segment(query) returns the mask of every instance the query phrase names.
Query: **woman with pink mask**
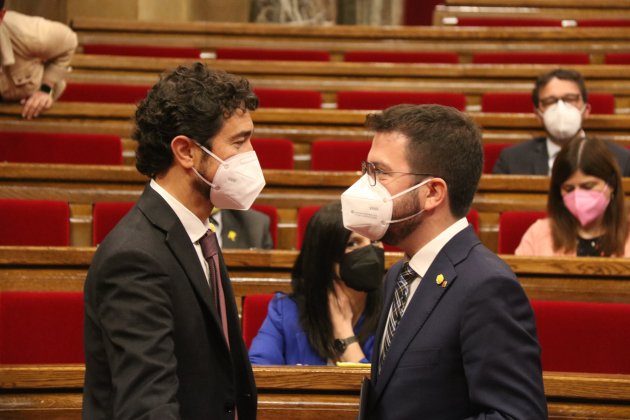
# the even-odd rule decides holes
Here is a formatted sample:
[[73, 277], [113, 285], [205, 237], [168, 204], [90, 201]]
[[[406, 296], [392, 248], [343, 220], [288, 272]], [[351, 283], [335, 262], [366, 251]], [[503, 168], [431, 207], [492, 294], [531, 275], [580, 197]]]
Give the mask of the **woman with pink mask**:
[[548, 217], [537, 221], [528, 229], [515, 252], [516, 255], [548, 256], [561, 255], [594, 256], [612, 256], [617, 257], [630, 256], [630, 239], [628, 235], [628, 216], [625, 205], [622, 180], [617, 162], [603, 141], [592, 138], [577, 138], [570, 141], [558, 154], [552, 169], [547, 209]]

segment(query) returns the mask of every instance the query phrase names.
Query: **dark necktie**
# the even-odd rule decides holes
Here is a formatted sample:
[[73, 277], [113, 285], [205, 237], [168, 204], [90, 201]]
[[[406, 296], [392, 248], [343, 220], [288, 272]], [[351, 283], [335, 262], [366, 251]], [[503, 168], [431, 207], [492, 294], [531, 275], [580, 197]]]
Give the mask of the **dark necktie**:
[[417, 275], [407, 261], [403, 266], [401, 271], [397, 279], [392, 305], [392, 316], [388, 318], [383, 339], [383, 347], [379, 359], [378, 371], [380, 372], [388, 350], [394, 337], [395, 331], [403, 315], [405, 306], [407, 302], [409, 293], [409, 283], [417, 277]]
[[229, 339], [226, 312], [225, 297], [221, 280], [218, 251], [219, 249], [216, 234], [209, 229], [208, 232], [199, 240], [203, 255], [208, 263], [209, 269], [209, 276], [210, 286], [213, 292], [214, 304], [221, 321], [222, 328], [226, 342], [229, 348]]

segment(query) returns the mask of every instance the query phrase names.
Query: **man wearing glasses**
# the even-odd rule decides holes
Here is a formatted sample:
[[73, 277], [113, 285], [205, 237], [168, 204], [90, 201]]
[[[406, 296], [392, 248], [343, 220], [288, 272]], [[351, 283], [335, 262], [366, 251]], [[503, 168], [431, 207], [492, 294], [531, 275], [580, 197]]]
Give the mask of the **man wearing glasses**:
[[547, 415], [538, 342], [533, 311], [523, 290], [510, 268], [480, 242], [466, 218], [481, 176], [483, 156], [480, 132], [471, 119], [453, 108], [436, 105], [397, 105], [377, 114], [369, 115], [366, 124], [375, 133], [367, 161], [363, 165], [363, 176], [341, 195], [344, 226], [370, 239], [397, 246], [405, 252], [405, 257], [389, 269], [385, 279], [383, 309], [376, 332], [370, 382], [364, 384], [360, 418], [379, 419], [447, 418], [544, 419]]
[[[585, 137], [582, 127], [583, 122], [590, 114], [591, 107], [588, 101], [588, 96], [584, 81], [580, 73], [576, 71], [567, 69], [557, 69], [540, 76], [537, 80], [532, 93], [532, 98], [537, 118], [545, 128], [546, 137], [538, 137], [520, 144], [506, 148], [501, 153], [493, 169], [494, 174], [549, 175], [556, 155], [564, 144], [576, 137]], [[611, 142], [607, 142], [609, 148], [618, 161], [623, 176], [630, 176], [630, 152], [626, 149]]]

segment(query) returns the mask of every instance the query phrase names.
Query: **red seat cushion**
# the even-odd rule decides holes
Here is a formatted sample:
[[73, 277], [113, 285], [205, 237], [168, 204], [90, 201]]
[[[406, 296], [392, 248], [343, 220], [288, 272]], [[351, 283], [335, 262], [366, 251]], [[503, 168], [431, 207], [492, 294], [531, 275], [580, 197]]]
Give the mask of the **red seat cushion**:
[[296, 248], [300, 250], [304, 239], [306, 228], [312, 216], [319, 210], [321, 206], [306, 206], [298, 209], [297, 222], [297, 231]]
[[290, 170], [294, 168], [294, 148], [293, 143], [290, 139], [276, 138], [252, 138], [251, 142], [263, 169], [283, 169]]
[[273, 243], [273, 247], [276, 248], [277, 246], [278, 222], [278, 215], [277, 208], [273, 206], [269, 205], [261, 204], [253, 204], [251, 208], [255, 210], [265, 214], [269, 217], [270, 221], [269, 228]]
[[92, 226], [93, 227], [92, 242], [94, 246], [98, 245], [104, 240], [107, 235], [128, 212], [133, 206], [135, 202], [98, 202], [94, 204]]
[[311, 169], [318, 171], [361, 171], [361, 162], [367, 159], [368, 153], [371, 147], [372, 141], [332, 140], [317, 140], [312, 143], [311, 152]]
[[606, 55], [605, 53], [604, 63], [607, 64], [630, 64], [630, 53], [607, 53]]
[[495, 164], [500, 155], [501, 151], [507, 147], [512, 145], [509, 143], [483, 143], [484, 163], [483, 174], [492, 174], [493, 170]]
[[630, 374], [630, 359], [629, 355], [630, 343], [630, 304], [558, 301], [531, 301], [536, 317], [537, 332], [542, 350], [542, 366], [545, 371], [580, 372], [614, 374]]
[[118, 165], [123, 164], [122, 147], [120, 136], [97, 134], [66, 133], [24, 132], [0, 132], [0, 161], [23, 163], [83, 164], [95, 164]]
[[475, 64], [558, 64], [569, 65], [590, 64], [590, 59], [588, 53], [569, 53], [547, 52], [509, 52], [505, 53], [474, 53], [471, 61]]
[[[482, 94], [481, 108], [482, 112], [526, 113], [535, 112], [530, 93], [522, 92], [511, 92], [507, 93], [493, 92]], [[608, 93], [589, 93], [588, 100], [591, 106], [591, 114], [606, 114], [610, 115], [615, 113], [615, 99], [613, 95]]]
[[36, 200], [0, 199], [0, 245], [5, 246], [70, 246], [70, 210], [67, 202], [58, 201]]
[[383, 51], [347, 51], [344, 56], [344, 61], [349, 62], [379, 62], [402, 63], [442, 63], [459, 64], [459, 54], [452, 52], [405, 52]]
[[300, 109], [321, 108], [322, 102], [322, 97], [321, 93], [317, 91], [307, 90], [277, 89], [265, 88], [257, 88], [253, 90], [258, 97], [261, 108], [291, 108]]
[[326, 51], [304, 50], [280, 49], [241, 48], [217, 48], [215, 52], [217, 59], [231, 59], [254, 60], [274, 60], [297, 61], [330, 61], [330, 54]]
[[145, 98], [151, 87], [148, 86], [113, 84], [91, 84], [70, 82], [67, 85], [66, 89], [59, 99], [61, 101], [108, 103], [136, 103]]
[[84, 363], [83, 336], [83, 292], [13, 292], [5, 291], [0, 293], [0, 364], [7, 364]]
[[562, 27], [562, 20], [560, 19], [509, 18], [488, 17], [486, 18], [480, 17], [457, 17], [455, 21], [457, 26], [483, 26], [522, 27]]
[[465, 95], [457, 93], [441, 92], [410, 92], [376, 91], [339, 91], [337, 94], [337, 108], [342, 109], [382, 110], [391, 106], [401, 104], [438, 104], [453, 107], [461, 111], [465, 111], [466, 103]]
[[244, 341], [248, 349], [250, 346], [253, 339], [257, 335], [259, 330], [267, 315], [269, 303], [274, 296], [271, 294], [262, 294], [258, 295], [254, 294], [245, 296], [243, 301], [242, 318], [242, 332]]
[[125, 45], [103, 44], [83, 44], [83, 54], [108, 55], [135, 56], [156, 57], [187, 58], [199, 58], [201, 54], [200, 49], [189, 47], [172, 47], [160, 46], [138, 45]]
[[531, 225], [537, 220], [546, 217], [546, 212], [542, 211], [506, 211], [501, 214], [499, 219], [498, 242], [497, 252], [500, 254], [514, 254], [515, 249], [517, 248], [524, 234]]
[[630, 26], [630, 19], [580, 19], [576, 21], [578, 27], [625, 27]]

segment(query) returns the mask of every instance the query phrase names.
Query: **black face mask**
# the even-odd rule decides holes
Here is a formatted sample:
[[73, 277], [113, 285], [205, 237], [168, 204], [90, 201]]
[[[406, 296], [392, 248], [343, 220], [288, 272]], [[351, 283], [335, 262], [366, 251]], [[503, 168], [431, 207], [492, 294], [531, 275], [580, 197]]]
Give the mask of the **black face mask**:
[[340, 262], [340, 274], [341, 278], [349, 287], [358, 291], [369, 292], [377, 289], [381, 286], [384, 273], [384, 249], [369, 245], [344, 254]]

